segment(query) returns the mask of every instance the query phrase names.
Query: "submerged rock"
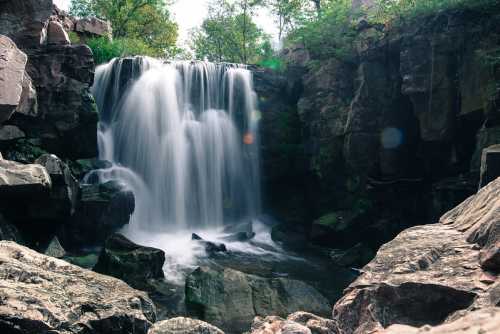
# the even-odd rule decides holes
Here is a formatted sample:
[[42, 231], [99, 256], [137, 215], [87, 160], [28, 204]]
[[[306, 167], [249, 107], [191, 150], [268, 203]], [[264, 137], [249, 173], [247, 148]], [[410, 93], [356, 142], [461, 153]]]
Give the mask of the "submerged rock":
[[104, 247], [94, 268], [94, 271], [122, 279], [133, 287], [139, 288], [144, 287], [149, 279], [159, 279], [164, 278], [163, 267], [165, 260], [165, 253], [159, 249], [137, 245], [120, 234], [116, 233], [107, 240]]
[[178, 317], [158, 322], [154, 324], [149, 331], [148, 334], [224, 334], [224, 332], [214, 326], [202, 321], [188, 318]]
[[0, 241], [0, 287], [2, 304], [0, 306], [0, 328], [3, 333], [80, 333], [99, 334], [103, 333], [116, 334], [129, 333], [146, 334], [149, 328], [156, 319], [155, 307], [145, 293], [133, 289], [119, 280], [77, 267], [61, 260], [46, 256], [12, 242]]
[[195, 233], [192, 233], [192, 240], [195, 241], [201, 245], [202, 245], [208, 255], [211, 255], [215, 253], [222, 252], [226, 252], [227, 250], [225, 244], [221, 243], [217, 243], [205, 240], [202, 237]]
[[301, 281], [283, 278], [264, 278], [247, 274], [227, 268], [218, 270], [200, 267], [186, 278], [186, 305], [188, 314], [209, 322], [226, 331], [240, 333], [248, 329], [254, 317], [274, 314], [283, 316], [299, 310], [304, 310], [319, 314], [327, 314], [331, 311], [328, 300], [312, 287]]

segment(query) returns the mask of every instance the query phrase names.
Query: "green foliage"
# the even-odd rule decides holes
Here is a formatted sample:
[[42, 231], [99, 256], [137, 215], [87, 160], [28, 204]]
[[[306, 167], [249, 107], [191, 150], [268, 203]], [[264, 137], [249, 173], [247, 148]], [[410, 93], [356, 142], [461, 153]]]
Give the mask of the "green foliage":
[[71, 0], [71, 14], [82, 17], [93, 16], [108, 20], [111, 22], [113, 30], [113, 37], [117, 40], [104, 46], [104, 42], [94, 43], [94, 46], [98, 45], [102, 46], [101, 49], [107, 49], [105, 53], [114, 52], [118, 49], [124, 48], [131, 53], [143, 49], [150, 54], [161, 56], [171, 56], [179, 50], [175, 46], [178, 34], [177, 29], [177, 24], [171, 20], [167, 1], [161, 0]]
[[270, 46], [269, 37], [263, 33], [252, 20], [255, 8], [261, 5], [261, 1], [242, 0], [235, 2], [223, 1], [213, 1], [209, 7], [209, 15], [204, 21], [199, 29], [193, 31], [192, 46], [197, 59], [206, 59], [211, 61], [224, 62], [247, 63], [256, 63], [265, 56], [269, 54]]
[[290, 32], [287, 38], [287, 44], [303, 44], [315, 59], [322, 59], [332, 57], [343, 59], [347, 58], [352, 54], [353, 43], [356, 33], [354, 29], [353, 20], [355, 16], [352, 10], [352, 0], [329, 0], [323, 2], [321, 6], [321, 11], [318, 12], [303, 10], [301, 17], [297, 19], [298, 27]]
[[332, 227], [333, 227], [338, 224], [339, 221], [337, 217], [337, 213], [332, 213], [325, 215], [316, 220], [316, 224]]
[[444, 10], [467, 8], [478, 10], [489, 8], [492, 5], [496, 5], [498, 4], [497, 0], [377, 0], [375, 10], [370, 19], [375, 22], [382, 23], [400, 24], [417, 19], [420, 17]]
[[100, 38], [95, 38], [87, 40], [87, 44], [92, 50], [96, 64], [99, 64], [107, 62], [116, 57], [141, 55], [150, 56], [161, 56], [158, 50], [146, 44], [141, 40], [125, 38], [119, 38], [112, 40], [102, 37]]
[[79, 37], [77, 33], [73, 31], [70, 31], [68, 34], [68, 36], [72, 44], [79, 44], [81, 42]]

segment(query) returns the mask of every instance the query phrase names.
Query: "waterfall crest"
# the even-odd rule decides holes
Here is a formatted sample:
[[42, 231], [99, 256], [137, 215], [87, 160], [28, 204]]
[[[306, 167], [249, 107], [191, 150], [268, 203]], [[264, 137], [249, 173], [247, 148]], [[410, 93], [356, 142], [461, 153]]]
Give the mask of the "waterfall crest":
[[260, 117], [250, 71], [239, 65], [201, 62], [166, 62], [146, 57], [115, 59], [109, 63], [97, 67], [92, 91], [100, 112], [100, 123], [98, 132], [99, 158], [113, 162], [114, 168], [98, 172], [102, 181], [118, 178], [133, 189], [136, 199], [136, 209], [131, 220], [131, 227], [149, 231], [184, 230], [188, 228], [215, 228], [230, 224], [250, 221], [258, 215], [260, 210], [259, 149], [258, 125]]

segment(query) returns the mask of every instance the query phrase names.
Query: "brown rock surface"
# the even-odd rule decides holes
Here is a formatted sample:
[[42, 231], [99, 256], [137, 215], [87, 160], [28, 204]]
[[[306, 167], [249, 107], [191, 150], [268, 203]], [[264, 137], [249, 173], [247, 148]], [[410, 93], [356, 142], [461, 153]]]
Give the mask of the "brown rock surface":
[[63, 261], [43, 255], [10, 241], [1, 241], [0, 246], [0, 306], [0, 332], [15, 333], [96, 333], [146, 333], [156, 317], [154, 306], [145, 293], [132, 289], [122, 281], [86, 270]]

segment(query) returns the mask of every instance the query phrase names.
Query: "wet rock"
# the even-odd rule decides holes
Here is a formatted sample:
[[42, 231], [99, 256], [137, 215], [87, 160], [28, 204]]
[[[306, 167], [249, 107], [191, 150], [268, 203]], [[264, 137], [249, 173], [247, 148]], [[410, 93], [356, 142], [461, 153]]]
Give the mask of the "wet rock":
[[158, 322], [153, 325], [149, 330], [148, 334], [224, 334], [224, 332], [214, 326], [202, 321], [188, 318], [178, 317]]
[[271, 237], [273, 241], [281, 243], [285, 247], [291, 249], [295, 249], [299, 250], [304, 248], [307, 243], [308, 238], [305, 230], [301, 226], [297, 226], [288, 224], [277, 224], [272, 227], [271, 232]]
[[223, 240], [230, 242], [243, 242], [251, 240], [255, 235], [255, 233], [253, 232], [238, 232], [234, 233], [224, 237]]
[[63, 258], [66, 254], [65, 250], [64, 249], [61, 245], [57, 237], [54, 237], [50, 242], [46, 248], [44, 252], [45, 255], [56, 258]]
[[192, 240], [195, 241], [201, 245], [202, 245], [205, 250], [209, 255], [220, 252], [226, 252], [227, 250], [225, 244], [221, 243], [216, 243], [209, 241], [203, 239], [202, 237], [195, 233], [193, 233], [192, 236]]
[[339, 266], [344, 267], [360, 267], [364, 265], [370, 261], [374, 256], [374, 252], [368, 247], [360, 243], [359, 243], [353, 247], [346, 250], [330, 250], [329, 255], [332, 260], [332, 262]]
[[46, 170], [43, 166], [36, 164], [31, 164], [27, 165], [7, 160], [0, 160], [0, 196], [5, 202], [5, 199], [11, 199], [15, 197], [33, 198], [42, 195], [48, 195], [51, 185], [51, 180]]
[[68, 35], [62, 25], [62, 24], [56, 21], [51, 21], [48, 23], [47, 34], [47, 43], [52, 44], [59, 44], [66, 45], [71, 44]]
[[305, 310], [320, 314], [327, 314], [330, 309], [328, 301], [315, 289], [303, 282], [284, 278], [264, 278], [252, 275], [248, 275], [229, 268], [218, 270], [200, 267], [188, 276], [186, 280], [186, 305], [188, 314], [209, 322], [228, 332], [243, 332], [249, 327], [254, 317], [258, 315], [264, 316], [274, 314], [283, 316], [299, 310]]
[[108, 238], [93, 271], [119, 278], [136, 288], [140, 288], [145, 286], [147, 281], [151, 279], [159, 279], [164, 278], [163, 267], [165, 260], [165, 253], [159, 249], [137, 245], [122, 235], [117, 233]]
[[79, 201], [73, 217], [68, 223], [63, 226], [60, 235], [61, 241], [66, 248], [77, 248], [82, 246], [95, 245], [102, 245], [108, 237], [125, 225], [129, 223], [130, 217], [135, 208], [135, 201], [133, 193], [122, 184], [115, 181], [110, 181], [103, 184], [84, 184], [80, 186], [80, 192]]
[[481, 160], [480, 177], [480, 182], [479, 187], [482, 188], [490, 182], [500, 176], [500, 145], [494, 145], [483, 149]]
[[12, 242], [0, 241], [0, 272], [9, 274], [0, 276], [0, 289], [2, 293], [2, 305], [0, 309], [0, 320], [2, 332], [13, 333], [77, 332], [118, 334], [123, 333], [146, 333], [156, 318], [154, 305], [145, 293], [132, 289], [122, 281], [74, 266], [64, 261], [43, 255]]
[[363, 219], [362, 215], [351, 211], [344, 211], [342, 212], [334, 212], [323, 216], [314, 221], [311, 228], [310, 238], [313, 243], [324, 246], [329, 246], [335, 248], [351, 247], [352, 243], [359, 239], [359, 232]]
[[26, 54], [19, 50], [11, 39], [0, 34], [0, 124], [1, 124], [8, 120], [15, 111], [20, 103], [23, 90], [23, 84], [27, 59]]
[[469, 313], [464, 316], [457, 319], [454, 319], [444, 324], [435, 327], [429, 326], [425, 326], [418, 328], [402, 325], [393, 325], [384, 330], [378, 331], [373, 334], [399, 334], [403, 333], [408, 334], [419, 334], [423, 333], [430, 334], [449, 334], [470, 333], [497, 334], [500, 327], [500, 312], [499, 308], [486, 308], [488, 309], [479, 310]]

